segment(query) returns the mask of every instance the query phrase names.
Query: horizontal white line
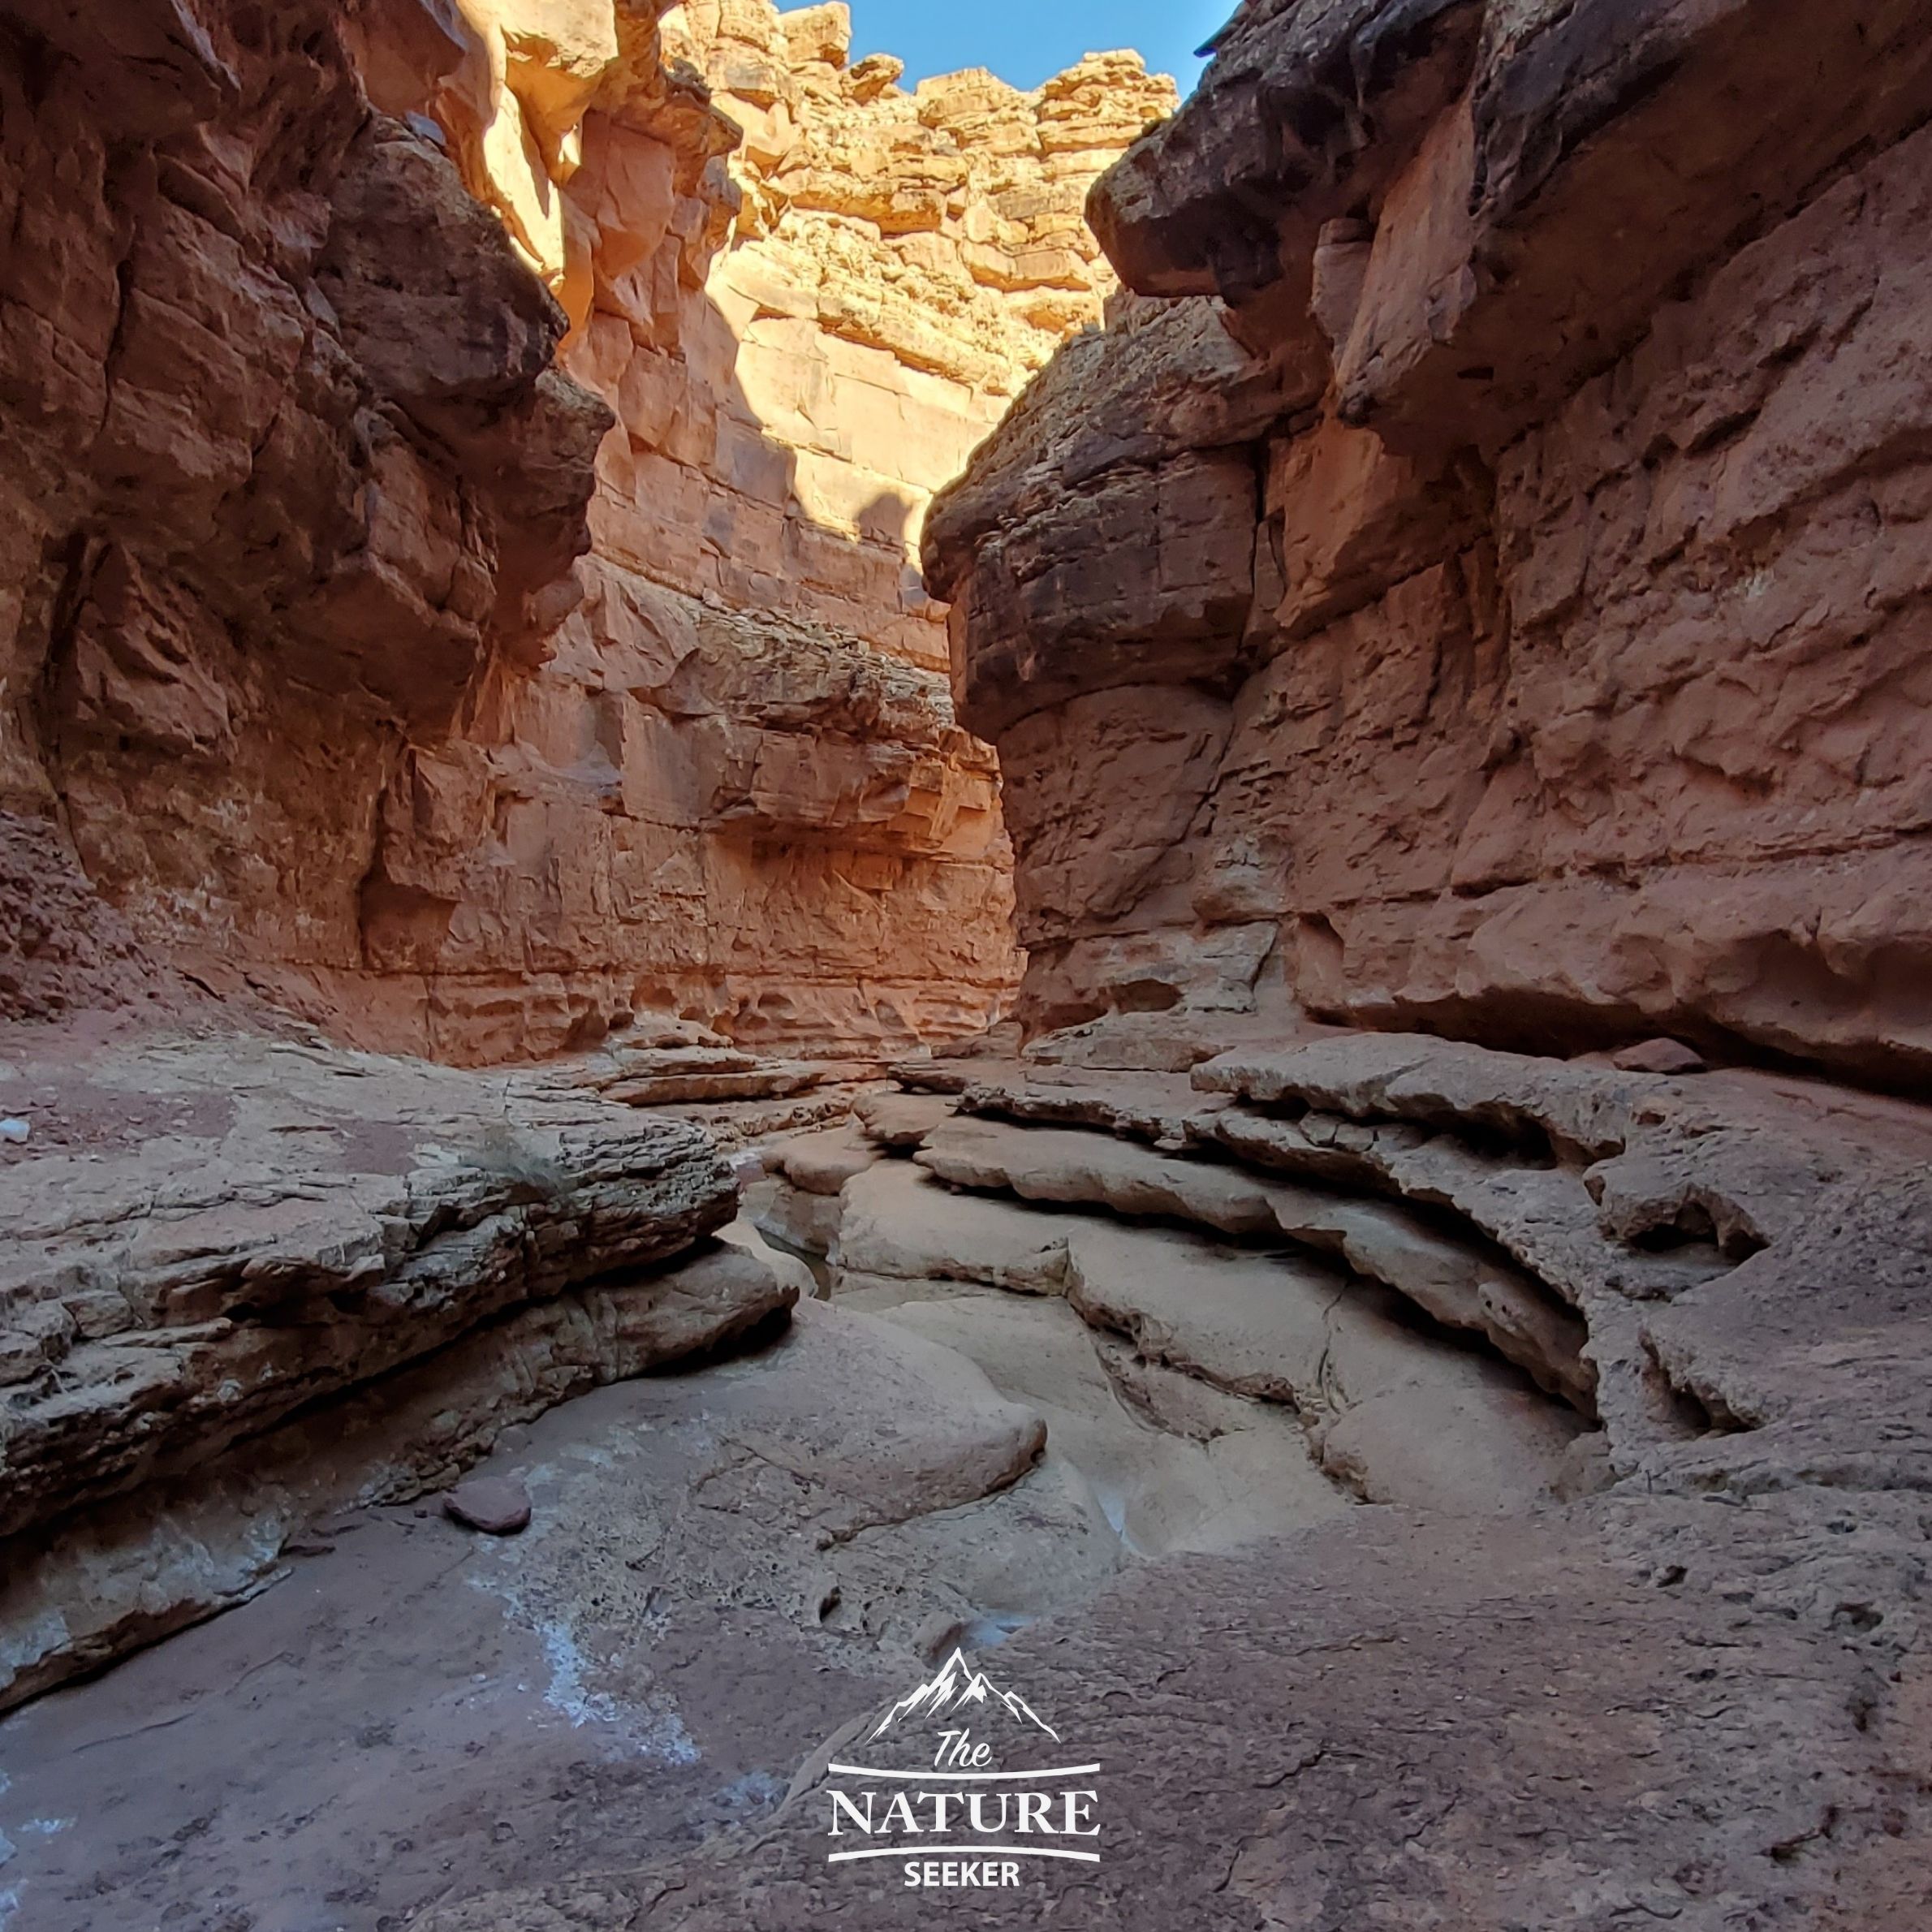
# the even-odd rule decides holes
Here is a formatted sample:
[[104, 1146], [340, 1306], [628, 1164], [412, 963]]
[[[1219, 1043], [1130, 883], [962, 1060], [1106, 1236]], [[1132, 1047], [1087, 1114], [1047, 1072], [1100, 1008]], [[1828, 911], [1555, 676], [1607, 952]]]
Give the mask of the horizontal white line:
[[961, 1855], [983, 1859], [1000, 1857], [1035, 1857], [1097, 1863], [1101, 1862], [1099, 1853], [1051, 1848], [993, 1845], [967, 1846], [921, 1846], [902, 1845], [895, 1847], [828, 1854], [827, 1863], [886, 1857], [909, 1858], [921, 1861], [934, 1857]]
[[981, 1780], [1028, 1780], [1037, 1782], [1098, 1773], [1102, 1767], [1098, 1763], [1029, 1770], [968, 1772], [889, 1770], [832, 1762], [826, 1766], [829, 1773], [843, 1775], [912, 1781], [934, 1780], [971, 1781]]

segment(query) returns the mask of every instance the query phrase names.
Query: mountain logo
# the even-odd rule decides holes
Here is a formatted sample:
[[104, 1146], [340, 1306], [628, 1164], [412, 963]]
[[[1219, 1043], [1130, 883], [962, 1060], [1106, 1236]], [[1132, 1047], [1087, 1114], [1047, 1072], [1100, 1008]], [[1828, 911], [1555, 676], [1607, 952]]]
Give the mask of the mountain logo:
[[877, 1740], [907, 1720], [932, 1719], [958, 1714], [986, 1715], [1002, 1710], [1016, 1720], [1031, 1724], [1057, 1743], [1059, 1736], [1018, 1693], [1000, 1690], [983, 1671], [974, 1669], [956, 1647], [934, 1676], [895, 1703], [867, 1737], [869, 1742]]
[[1003, 1688], [955, 1647], [935, 1673], [847, 1735], [863, 1740], [865, 1763], [830, 1759], [825, 1766], [828, 1865], [858, 1874], [882, 1869], [878, 1861], [895, 1861], [905, 1888], [1011, 1887], [1029, 1874], [1042, 1875], [1101, 1862], [1099, 1762], [1072, 1763], [1059, 1733], [1019, 1693]]

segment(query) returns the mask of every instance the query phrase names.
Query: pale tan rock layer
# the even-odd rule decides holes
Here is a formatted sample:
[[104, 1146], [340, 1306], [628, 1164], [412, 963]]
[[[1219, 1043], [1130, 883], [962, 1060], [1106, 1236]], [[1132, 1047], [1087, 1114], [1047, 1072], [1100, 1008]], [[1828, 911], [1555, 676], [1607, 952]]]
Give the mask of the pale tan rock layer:
[[[1031, 94], [972, 73], [903, 90], [884, 56], [852, 63], [847, 11], [731, 0], [672, 10], [596, 0], [386, 0], [279, 11], [271, 31], [233, 0], [133, 6], [111, 39], [28, 0], [0, 7], [9, 76], [45, 68], [48, 86], [10, 100], [0, 202], [16, 239], [0, 281], [9, 528], [0, 559], [0, 807], [49, 822], [140, 942], [227, 994], [249, 987], [370, 1046], [480, 1063], [580, 1046], [643, 1008], [675, 1011], [742, 1037], [878, 1048], [971, 1032], [993, 1016], [1018, 977], [995, 763], [951, 718], [941, 628], [916, 561], [925, 504], [1063, 339], [1098, 317], [1112, 278], [1080, 213], [1089, 183], [1174, 97], [1130, 55], [1095, 56]], [[103, 995], [101, 977], [49, 951], [9, 869], [0, 918], [43, 955], [6, 995], [24, 1013]]]
[[1070, 346], [940, 506], [927, 539], [931, 588], [954, 602], [954, 671], [963, 720], [1001, 749], [1033, 1026], [1168, 1006], [1288, 1012], [1570, 1050], [1671, 1032], [1722, 1054], [1789, 1056], [1887, 1084], [1921, 1082], [1932, 1060], [1925, 998], [1932, 799], [1925, 784], [1932, 390], [1923, 349], [1932, 62], [1908, 14], [1873, 2], [1815, 13], [1792, 5], [1389, 5], [1244, 7], [1195, 98], [1102, 181], [1092, 203], [1097, 230], [1136, 289], [1107, 335]]

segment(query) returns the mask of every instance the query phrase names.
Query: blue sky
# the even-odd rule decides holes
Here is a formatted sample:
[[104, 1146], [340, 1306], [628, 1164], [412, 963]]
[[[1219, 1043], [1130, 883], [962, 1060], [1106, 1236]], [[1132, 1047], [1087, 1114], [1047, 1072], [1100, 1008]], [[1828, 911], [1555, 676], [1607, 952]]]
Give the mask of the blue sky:
[[854, 55], [886, 51], [906, 60], [908, 84], [929, 75], [976, 66], [987, 67], [1015, 85], [1031, 88], [1089, 51], [1132, 46], [1144, 54], [1150, 68], [1175, 74], [1184, 91], [1191, 87], [1202, 66], [1192, 54], [1233, 12], [1236, 0], [850, 0], [855, 31]]

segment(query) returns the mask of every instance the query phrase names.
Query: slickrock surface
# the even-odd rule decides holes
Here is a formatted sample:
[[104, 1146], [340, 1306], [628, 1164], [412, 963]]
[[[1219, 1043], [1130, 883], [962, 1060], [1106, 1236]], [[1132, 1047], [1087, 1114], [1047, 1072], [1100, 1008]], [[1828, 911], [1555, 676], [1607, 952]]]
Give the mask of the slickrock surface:
[[[1641, 1512], [1606, 1504], [1586, 1518], [1430, 1523], [1399, 1511], [1355, 1512], [1329, 1529], [1236, 1556], [1185, 1559], [1114, 1589], [1085, 1618], [1020, 1635], [994, 1667], [1038, 1709], [1076, 1715], [1081, 1749], [1103, 1765], [1102, 1863], [1073, 1880], [1052, 1873], [1013, 1889], [966, 1894], [976, 1926], [1110, 1924], [1138, 1932], [1431, 1922], [1461, 1927], [1609, 1928], [1648, 1919], [1709, 1932], [1757, 1917], [1849, 1932], [1906, 1932], [1922, 1921], [1926, 1678], [1914, 1669], [1877, 1714], [1865, 1690], [1891, 1673], [1896, 1641], [1869, 1624], [1908, 1605], [1913, 1559], [1893, 1533], [1865, 1532], [1855, 1546], [1788, 1506], [1757, 1513], [1671, 1499]], [[425, 1932], [593, 1932], [659, 1927], [780, 1932], [814, 1923], [903, 1927], [907, 1895], [826, 1865], [823, 1795], [670, 1865], [588, 1876], [424, 1914]], [[1848, 1600], [1842, 1581], [1857, 1546], [1864, 1572]]]
[[751, 1256], [712, 1247], [679, 1261], [738, 1211], [724, 1160], [701, 1132], [532, 1075], [481, 1076], [261, 1037], [216, 1033], [113, 1042], [83, 1058], [57, 1036], [41, 1058], [9, 1054], [0, 1093], [36, 1130], [0, 1162], [0, 1701], [11, 1701], [255, 1592], [282, 1573], [281, 1551], [310, 1517], [353, 1501], [406, 1495], [452, 1479], [507, 1426], [594, 1386], [727, 1343], [781, 1313], [796, 1296]]
[[1307, 1255], [1336, 1261], [1364, 1279], [1384, 1283], [1443, 1325], [1475, 1330], [1542, 1386], [1588, 1408], [1596, 1378], [1581, 1355], [1585, 1330], [1576, 1316], [1508, 1262], [1460, 1246], [1409, 1211], [1370, 1200], [1342, 1203], [1313, 1190], [1260, 1181], [1236, 1170], [1159, 1155], [1148, 1149], [1085, 1133], [1017, 1128], [968, 1120], [931, 1136], [916, 1158], [922, 1167], [952, 1186], [1007, 1190], [1024, 1198], [1098, 1205], [1124, 1216], [1198, 1223], [1225, 1235], [1293, 1242]]
[[[1606, 1931], [1637, 1914], [1710, 1931], [1752, 1921], [1900, 1932], [1917, 1925], [1932, 1812], [1925, 1650], [1932, 1352], [1932, 1115], [1809, 1080], [1716, 1071], [1680, 1076], [1515, 1055], [1412, 1035], [1361, 1036], [1226, 1054], [1192, 1079], [992, 1066], [913, 1161], [884, 1159], [844, 1183], [833, 1293], [965, 1352], [1007, 1394], [1025, 1386], [1048, 1421], [1046, 1470], [1064, 1456], [1134, 1556], [1162, 1555], [985, 1660], [1102, 1766], [1102, 1865], [971, 1895], [975, 1924], [1321, 1927], [1426, 1922]], [[903, 1924], [901, 1892], [827, 1864], [822, 1751], [770, 1818], [634, 1868], [606, 1861], [544, 1886], [430, 1913], [434, 1932], [609, 1932], [615, 1927]], [[1559, 1311], [1597, 1384], [1541, 1389], [1507, 1354], [1520, 1328], [1446, 1327], [1435, 1309], [1473, 1282], [1492, 1318], [1513, 1306]]]
[[[848, 1180], [827, 1251], [834, 1297], [908, 1318], [902, 1305], [937, 1300], [938, 1309], [916, 1322], [970, 1353], [1002, 1385], [1027, 1362], [1026, 1316], [1001, 1317], [997, 1303], [981, 1296], [959, 1307], [960, 1283], [1033, 1296], [1059, 1297], [1101, 1335], [1124, 1337], [1133, 1369], [1124, 1401], [1148, 1407], [1145, 1378], [1175, 1369], [1227, 1393], [1282, 1405], [1307, 1424], [1308, 1437], [1284, 1461], [1290, 1481], [1309, 1455], [1351, 1494], [1465, 1512], [1526, 1507], [1563, 1481], [1570, 1446], [1587, 1426], [1589, 1380], [1575, 1358], [1582, 1325], [1571, 1319], [1567, 1362], [1539, 1369], [1579, 1410], [1555, 1408], [1503, 1364], [1418, 1335], [1403, 1323], [1442, 1306], [1444, 1278], [1479, 1272], [1477, 1258], [1442, 1240], [1408, 1269], [1379, 1256], [1383, 1273], [1408, 1282], [1409, 1295], [1378, 1291], [1372, 1269], [1330, 1266], [1312, 1252], [1252, 1253], [1165, 1229], [1115, 1228], [1086, 1218], [1036, 1212], [975, 1194], [951, 1194], [904, 1162], [888, 1161]], [[1012, 1168], [999, 1175], [985, 1162], [972, 1168], [975, 1186], [1104, 1204], [1131, 1215], [1212, 1219], [1153, 1192], [1125, 1203], [1063, 1184], [1067, 1142], [1085, 1140], [1131, 1163], [1137, 1150], [1093, 1136], [1004, 1129]], [[1374, 1227], [1374, 1206], [1328, 1201], [1300, 1224], [1339, 1244], [1345, 1220]], [[941, 1137], [920, 1162], [955, 1178], [964, 1166]], [[1110, 1451], [1082, 1468], [1103, 1488], [1119, 1485]], [[1116, 1357], [1097, 1342], [1085, 1352], [1089, 1376], [1096, 1352], [1110, 1375], [1122, 1373]], [[1240, 1223], [1241, 1232], [1279, 1234], [1262, 1210]], [[1505, 1327], [1504, 1362], [1534, 1353]], [[1037, 1400], [1055, 1384], [1051, 1374], [1027, 1385]], [[1455, 1313], [1478, 1325], [1473, 1291]], [[1546, 1328], [1559, 1329], [1564, 1317], [1536, 1309]], [[1079, 1446], [1060, 1444], [1079, 1463]]]
[[598, 1865], [637, 1845], [678, 1842], [769, 1809], [822, 1740], [895, 1689], [925, 1650], [986, 1618], [1017, 1623], [1091, 1593], [1117, 1562], [1112, 1533], [1052, 1473], [1033, 1469], [1042, 1427], [1038, 1410], [1001, 1399], [958, 1354], [863, 1314], [809, 1305], [773, 1347], [717, 1367], [604, 1388], [512, 1434], [483, 1468], [528, 1488], [531, 1525], [500, 1542], [459, 1529], [433, 1503], [335, 1512], [307, 1534], [278, 1588], [94, 1680], [0, 1719], [0, 1888], [13, 1932], [149, 1932], [157, 1924], [395, 1926], [440, 1900]]
[[1932, 55], [1911, 9], [1861, 0], [1818, 14], [1792, 1], [1244, 6], [1197, 93], [1097, 187], [1094, 224], [1133, 289], [1107, 334], [1070, 346], [941, 502], [927, 531], [929, 587], [951, 600], [960, 717], [1001, 750], [1033, 1028], [1180, 1006], [1431, 1029], [1535, 1050], [1632, 1045], [1662, 1033], [1723, 1059], [1784, 1055], [1887, 1086], [1922, 1084], [1932, 1063], [1924, 1001], [1932, 825], [1924, 783], [1931, 379], [1924, 349]]
[[[369, 0], [260, 10], [239, 0], [131, 0], [113, 25], [20, 1], [0, 7], [8, 135], [0, 160], [0, 218], [15, 241], [0, 275], [0, 934], [36, 963], [0, 983], [2, 1009], [36, 1017], [87, 998], [141, 998], [140, 946], [234, 998], [260, 994], [364, 1047], [486, 1064], [587, 1046], [630, 1012], [685, 1012], [747, 1041], [896, 1050], [985, 1025], [1018, 979], [997, 762], [951, 716], [942, 621], [916, 563], [925, 504], [1063, 340], [1098, 320], [1114, 280], [1080, 213], [1092, 179], [1175, 100], [1131, 55], [1097, 55], [1029, 94], [975, 72], [901, 89], [890, 60], [851, 63], [845, 9], [714, 0], [664, 12], [658, 0]], [[33, 907], [79, 894], [55, 940]]]
[[1062, 1300], [966, 1292], [938, 1294], [920, 1283], [852, 1287], [847, 1277], [836, 1296], [844, 1305], [878, 1311], [895, 1326], [945, 1343], [973, 1361], [1003, 1393], [1033, 1408], [1046, 1423], [1048, 1444], [1041, 1475], [1057, 1477], [1086, 1507], [1091, 1544], [1118, 1546], [1122, 1558], [1157, 1559], [1179, 1551], [1228, 1550], [1305, 1528], [1348, 1510], [1350, 1501], [1318, 1471], [1301, 1430], [1279, 1407], [1232, 1395], [1118, 1349], [1098, 1348], [1080, 1317]]
[[[1, 1814], [19, 1932], [54, 1932], [82, 1896], [104, 1932], [132, 1932], [186, 1901], [261, 1913], [299, 1882], [357, 1932], [399, 1915], [442, 1932], [901, 1922], [898, 1894], [826, 1865], [822, 1769], [865, 1714], [963, 1640], [1102, 1766], [1103, 1864], [972, 1898], [977, 1923], [1034, 1925], [1093, 1911], [1131, 1929], [1411, 1918], [1607, 1931], [1635, 1909], [1714, 1931], [1753, 1914], [1865, 1932], [1913, 1932], [1932, 1816], [1923, 1627], [1932, 1466], [1932, 1123], [1922, 1108], [1796, 1077], [1534, 1059], [1411, 1034], [1240, 1045], [1184, 1076], [986, 1057], [949, 1118], [920, 1096], [921, 1138], [819, 1130], [766, 1145], [762, 1163], [814, 1215], [832, 1304], [801, 1303], [788, 1333], [740, 1361], [553, 1402], [764, 1322], [790, 1295], [734, 1250], [568, 1287], [385, 1379], [249, 1438], [226, 1460], [67, 1516], [6, 1606], [10, 1632], [84, 1604], [123, 1619], [97, 1635], [68, 1624], [69, 1656], [104, 1655], [238, 1597], [239, 1610], [0, 1723]], [[300, 1114], [310, 1192], [327, 1185], [381, 1109], [332, 1128], [331, 1089], [404, 1078], [442, 1104], [486, 1086], [523, 1152], [497, 1162], [418, 1098], [430, 1171], [529, 1171], [593, 1120], [599, 1146], [692, 1147], [689, 1129], [606, 1097], [625, 1057], [718, 1054], [667, 1033], [541, 1072], [479, 1076], [265, 1042], [222, 1123], [186, 1118], [162, 1072], [191, 1050], [144, 1048], [118, 1152], [86, 1093], [46, 1109], [48, 1158], [132, 1160], [163, 1130], [264, 1141], [272, 1102]], [[481, 1475], [524, 1484], [531, 1524], [503, 1542], [459, 1530], [433, 1503], [494, 1441]], [[235, 1778], [213, 1742], [244, 1723], [265, 1744], [258, 1772]], [[272, 1873], [255, 1852], [265, 1831], [291, 1850]], [[421, 1515], [356, 1506], [427, 1493]], [[96, 1746], [138, 1740], [103, 1774]]]

